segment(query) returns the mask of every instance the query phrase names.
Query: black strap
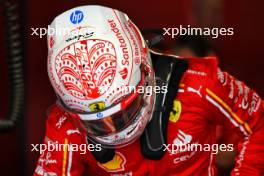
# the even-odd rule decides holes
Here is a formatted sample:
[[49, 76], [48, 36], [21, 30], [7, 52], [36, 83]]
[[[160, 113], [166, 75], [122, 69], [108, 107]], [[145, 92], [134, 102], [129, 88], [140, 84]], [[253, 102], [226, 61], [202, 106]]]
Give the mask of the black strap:
[[[103, 164], [109, 162], [107, 161], [111, 161], [114, 157], [115, 153], [115, 149], [103, 148], [102, 146], [102, 150], [98, 151], [92, 150], [94, 151], [91, 151], [92, 154], [96, 160], [97, 161]], [[93, 144], [95, 145], [97, 144], [92, 141], [88, 139], [87, 139], [89, 144]]]
[[156, 81], [156, 86], [167, 86], [167, 93], [160, 93], [156, 94], [156, 98], [155, 109], [151, 120], [141, 137], [141, 151], [143, 155], [147, 158], [155, 160], [159, 160], [164, 154], [164, 144], [167, 144], [167, 129], [170, 111], [173, 107], [173, 101], [177, 95], [178, 87], [183, 74], [188, 67], [188, 62], [184, 60], [180, 60], [173, 57], [156, 55], [152, 54], [154, 66]]

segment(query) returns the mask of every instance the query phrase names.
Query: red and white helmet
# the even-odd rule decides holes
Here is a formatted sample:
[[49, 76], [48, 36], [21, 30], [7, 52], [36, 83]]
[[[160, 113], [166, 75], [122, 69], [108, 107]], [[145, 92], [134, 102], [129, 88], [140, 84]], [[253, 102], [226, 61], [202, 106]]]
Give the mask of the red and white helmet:
[[71, 112], [77, 113], [86, 128], [89, 138], [106, 146], [114, 147], [123, 146], [133, 141], [142, 134], [152, 115], [155, 98], [155, 94], [150, 87], [155, 85], [154, 74], [148, 49], [138, 29], [132, 22], [127, 15], [117, 10], [105, 7], [91, 5], [93, 6], [82, 6], [74, 8], [63, 13], [55, 18], [49, 27], [48, 34], [48, 74], [52, 85], [64, 108]]

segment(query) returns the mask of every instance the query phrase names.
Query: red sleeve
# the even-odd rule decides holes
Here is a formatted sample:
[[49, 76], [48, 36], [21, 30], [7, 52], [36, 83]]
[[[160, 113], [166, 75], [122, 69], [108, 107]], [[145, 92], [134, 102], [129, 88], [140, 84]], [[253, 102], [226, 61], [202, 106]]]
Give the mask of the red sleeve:
[[[41, 148], [47, 147], [45, 151], [41, 152], [39, 157], [35, 171], [34, 176], [47, 176], [45, 175], [54, 176], [78, 176], [82, 175], [84, 169], [81, 155], [79, 151], [74, 149], [74, 145], [81, 143], [77, 141], [79, 141], [80, 137], [76, 136], [75, 137], [67, 135], [67, 130], [72, 129], [67, 121], [68, 121], [68, 117], [62, 115], [58, 118], [53, 116], [54, 114], [54, 113], [48, 118], [46, 126], [46, 132], [44, 141]], [[40, 145], [38, 147], [40, 150]], [[75, 135], [79, 134], [74, 134]]]
[[263, 138], [264, 132], [264, 105], [263, 101], [256, 92], [248, 87], [242, 82], [233, 77], [227, 73], [222, 71], [218, 68], [213, 70], [212, 78], [208, 82], [206, 90], [206, 99], [209, 110], [213, 113], [213, 119], [222, 124], [224, 123], [226, 128], [236, 131], [240, 134], [240, 141], [238, 145], [238, 149], [239, 153], [236, 159], [236, 165], [232, 172], [232, 175], [247, 176], [259, 176], [264, 175], [264, 142]]

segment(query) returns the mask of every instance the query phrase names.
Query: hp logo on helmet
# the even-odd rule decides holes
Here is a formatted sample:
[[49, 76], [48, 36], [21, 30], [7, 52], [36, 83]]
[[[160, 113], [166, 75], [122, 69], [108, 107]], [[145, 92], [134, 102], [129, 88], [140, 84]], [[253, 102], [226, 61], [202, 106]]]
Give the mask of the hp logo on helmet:
[[79, 10], [75, 10], [75, 11], [71, 13], [70, 18], [70, 19], [73, 24], [77, 24], [81, 22], [82, 21], [84, 17], [83, 12]]
[[97, 118], [102, 118], [103, 116], [104, 115], [100, 112], [98, 113], [97, 114]]

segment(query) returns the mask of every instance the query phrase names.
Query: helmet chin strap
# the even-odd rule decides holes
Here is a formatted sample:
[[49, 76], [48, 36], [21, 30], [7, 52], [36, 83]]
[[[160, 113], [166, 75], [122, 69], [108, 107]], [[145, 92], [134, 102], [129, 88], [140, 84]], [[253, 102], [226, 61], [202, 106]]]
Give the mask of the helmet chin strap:
[[[107, 163], [107, 162], [112, 160], [115, 154], [115, 149], [113, 148], [103, 148], [102, 146], [102, 150], [98, 151], [95, 151], [95, 150], [91, 152], [94, 157], [95, 158], [97, 162], [102, 163], [102, 164]], [[96, 145], [96, 143], [90, 140], [89, 141], [89, 137], [88, 139], [87, 137], [88, 143]]]
[[[141, 137], [140, 138], [142, 155], [148, 159], [157, 160], [161, 159], [165, 155], [164, 144], [167, 144], [167, 128], [169, 119], [170, 111], [173, 106], [173, 101], [177, 95], [179, 83], [184, 73], [188, 68], [188, 61], [175, 58], [175, 57], [151, 53], [152, 62], [153, 62], [156, 80], [156, 86], [167, 86], [167, 92], [161, 93], [156, 93], [156, 102], [154, 108], [154, 112], [150, 122], [145, 129]], [[115, 154], [115, 149], [105, 148], [100, 151], [93, 151], [92, 153], [96, 160], [101, 163], [105, 163], [112, 160]], [[89, 144], [94, 142], [88, 139]]]

